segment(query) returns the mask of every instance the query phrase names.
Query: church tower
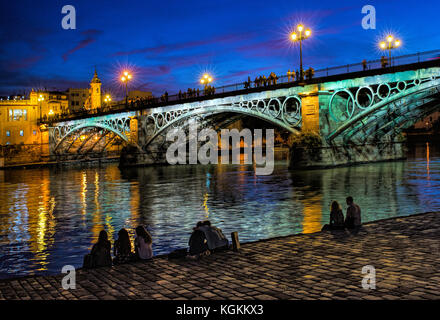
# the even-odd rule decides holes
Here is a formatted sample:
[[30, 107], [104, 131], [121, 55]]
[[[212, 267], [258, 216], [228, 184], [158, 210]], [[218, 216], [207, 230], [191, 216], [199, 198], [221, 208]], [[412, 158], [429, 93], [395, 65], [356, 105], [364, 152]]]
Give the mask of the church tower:
[[96, 68], [94, 74], [94, 75], [91, 81], [90, 86], [90, 102], [92, 111], [94, 109], [101, 108], [102, 103], [101, 88], [101, 81], [98, 77], [97, 75]]

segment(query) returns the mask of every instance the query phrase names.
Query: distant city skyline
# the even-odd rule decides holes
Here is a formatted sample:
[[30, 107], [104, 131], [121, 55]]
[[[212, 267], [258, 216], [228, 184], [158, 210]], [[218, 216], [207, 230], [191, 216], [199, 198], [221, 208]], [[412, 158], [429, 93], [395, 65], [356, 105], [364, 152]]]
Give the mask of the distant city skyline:
[[[224, 1], [220, 2], [192, 1], [168, 1], [161, 3], [105, 1], [75, 1], [77, 30], [64, 30], [61, 26], [62, 15], [61, 8], [67, 4], [62, 1], [38, 3], [26, 0], [18, 2], [1, 3], [0, 39], [3, 44], [0, 48], [0, 96], [28, 93], [31, 89], [64, 90], [68, 88], [87, 88], [96, 67], [103, 84], [103, 91], [109, 91], [116, 97], [123, 98], [124, 88], [119, 81], [120, 72], [126, 67], [134, 74], [128, 90], [151, 91], [157, 96], [167, 91], [171, 94], [183, 90], [200, 87], [199, 78], [205, 72], [212, 73], [214, 86], [246, 81], [248, 76], [267, 75], [272, 71], [280, 75], [299, 68], [299, 58], [298, 47], [288, 40], [291, 29], [301, 22], [312, 29], [312, 37], [304, 43], [304, 67], [320, 68], [377, 59], [384, 53], [379, 48], [379, 42], [390, 32], [402, 39], [402, 46], [395, 54], [405, 54], [440, 48], [440, 36], [437, 32], [437, 15], [440, 5], [435, 1], [425, 1], [419, 7], [408, 1], [324, 1], [304, 3], [281, 1], [269, 3], [262, 1]], [[362, 17], [361, 8], [367, 4], [375, 6], [377, 15], [376, 30], [364, 30], [361, 25]]]

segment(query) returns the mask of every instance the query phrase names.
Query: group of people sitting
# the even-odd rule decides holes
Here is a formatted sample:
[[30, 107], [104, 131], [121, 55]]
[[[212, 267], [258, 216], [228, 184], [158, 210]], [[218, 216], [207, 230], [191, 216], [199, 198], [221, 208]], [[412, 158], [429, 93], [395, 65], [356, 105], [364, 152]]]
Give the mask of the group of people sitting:
[[347, 207], [347, 211], [345, 219], [342, 211], [341, 207], [337, 201], [333, 201], [331, 205], [330, 218], [330, 224], [325, 225], [322, 230], [324, 231], [329, 230], [334, 230], [355, 229], [359, 229], [361, 226], [361, 210], [359, 206], [354, 202], [353, 197], [350, 196], [346, 198]]
[[[128, 231], [123, 228], [118, 232], [118, 238], [114, 243], [113, 250], [114, 258], [111, 257], [111, 243], [108, 239], [108, 233], [103, 229], [99, 234], [97, 243], [93, 245], [91, 252], [84, 257], [83, 267], [88, 268], [103, 267], [127, 263], [142, 260], [147, 260], [153, 258], [152, 242], [152, 238], [149, 232], [143, 226], [139, 226], [135, 229], [136, 235], [134, 245], [134, 253], [132, 247]], [[229, 242], [223, 233], [221, 229], [211, 225], [211, 221], [199, 221], [194, 228], [189, 240], [189, 252], [185, 249], [183, 255], [193, 259], [219, 251], [229, 249]]]
[[106, 231], [102, 230], [99, 235], [97, 243], [93, 245], [91, 252], [84, 257], [83, 268], [91, 268], [109, 266], [113, 264], [121, 264], [139, 260], [146, 260], [151, 259], [153, 255], [152, 244], [152, 238], [148, 231], [143, 226], [139, 226], [135, 229], [136, 235], [134, 243], [135, 245], [135, 251], [133, 252], [129, 235], [127, 230], [123, 228], [118, 232], [118, 238], [114, 244], [114, 258], [111, 257], [111, 243], [108, 239], [108, 235]]
[[[135, 230], [136, 234], [133, 253], [129, 235], [127, 230], [123, 228], [118, 233], [118, 239], [115, 241], [113, 250], [114, 258], [111, 257], [111, 246], [106, 230], [101, 230], [97, 243], [93, 245], [91, 252], [84, 257], [84, 262], [83, 267], [88, 268], [101, 267], [127, 263], [139, 260], [147, 260], [153, 258], [152, 242], [152, 238], [149, 232], [142, 226], [138, 226]], [[199, 221], [194, 228], [188, 243], [189, 249], [189, 253], [185, 248], [183, 256], [190, 258], [196, 259], [214, 252], [225, 250], [229, 248], [229, 242], [220, 228], [213, 226], [209, 220], [204, 221]], [[331, 205], [330, 219], [330, 223], [324, 226], [322, 230], [336, 230], [353, 229], [358, 230], [361, 226], [361, 208], [356, 204], [351, 196], [346, 198], [347, 207], [347, 211], [345, 219], [341, 207], [337, 201], [333, 201]]]
[[199, 221], [194, 228], [189, 240], [189, 258], [198, 258], [204, 255], [208, 255], [216, 251], [225, 250], [229, 248], [229, 241], [224, 235], [221, 229], [211, 225], [211, 221], [208, 220], [204, 221]]

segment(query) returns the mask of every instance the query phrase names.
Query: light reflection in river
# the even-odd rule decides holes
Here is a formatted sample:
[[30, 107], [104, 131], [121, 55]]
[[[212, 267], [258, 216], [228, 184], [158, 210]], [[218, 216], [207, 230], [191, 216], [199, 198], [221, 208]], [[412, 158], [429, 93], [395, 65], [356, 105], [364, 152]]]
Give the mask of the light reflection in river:
[[362, 208], [364, 221], [428, 211], [440, 211], [440, 154], [435, 144], [422, 144], [410, 149], [410, 160], [402, 162], [379, 163], [352, 167], [297, 172], [288, 170], [285, 164], [278, 164], [272, 176], [256, 176], [254, 166], [173, 166], [138, 168], [120, 171], [116, 165], [108, 165], [98, 168], [76, 169], [45, 169], [0, 171], [0, 278], [37, 273], [59, 273], [63, 265], [70, 264], [81, 267], [83, 256], [97, 239], [100, 230], [106, 229], [112, 242], [116, 239], [119, 228], [126, 227], [133, 240], [135, 227], [140, 224], [146, 225], [153, 237], [155, 254], [166, 253], [176, 248], [186, 247], [189, 236], [195, 223], [208, 217], [216, 225], [222, 228], [227, 236], [234, 231], [238, 231], [240, 240], [244, 242], [302, 232], [306, 233], [318, 231], [329, 219], [329, 208], [331, 201], [336, 200], [345, 208], [344, 200], [347, 195], [352, 195]]

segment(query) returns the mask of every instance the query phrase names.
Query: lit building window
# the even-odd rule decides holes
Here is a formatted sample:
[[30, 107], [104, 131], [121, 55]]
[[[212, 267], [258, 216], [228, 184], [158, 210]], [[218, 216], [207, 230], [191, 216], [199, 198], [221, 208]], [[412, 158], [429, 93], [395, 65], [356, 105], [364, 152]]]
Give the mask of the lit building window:
[[37, 133], [36, 130], [33, 130], [33, 134], [35, 137]]
[[27, 115], [27, 110], [25, 109], [23, 109], [23, 117], [26, 122], [28, 120]]
[[20, 136], [24, 137], [22, 136], [24, 136], [24, 131], [22, 130], [20, 130]]
[[20, 121], [23, 116], [23, 110], [19, 109], [14, 109], [13, 112], [13, 120], [16, 121]]
[[13, 110], [11, 109], [9, 109], [9, 121], [12, 121], [13, 119]]
[[10, 137], [10, 131], [8, 131], [10, 130], [6, 131], [6, 136], [9, 137]]

